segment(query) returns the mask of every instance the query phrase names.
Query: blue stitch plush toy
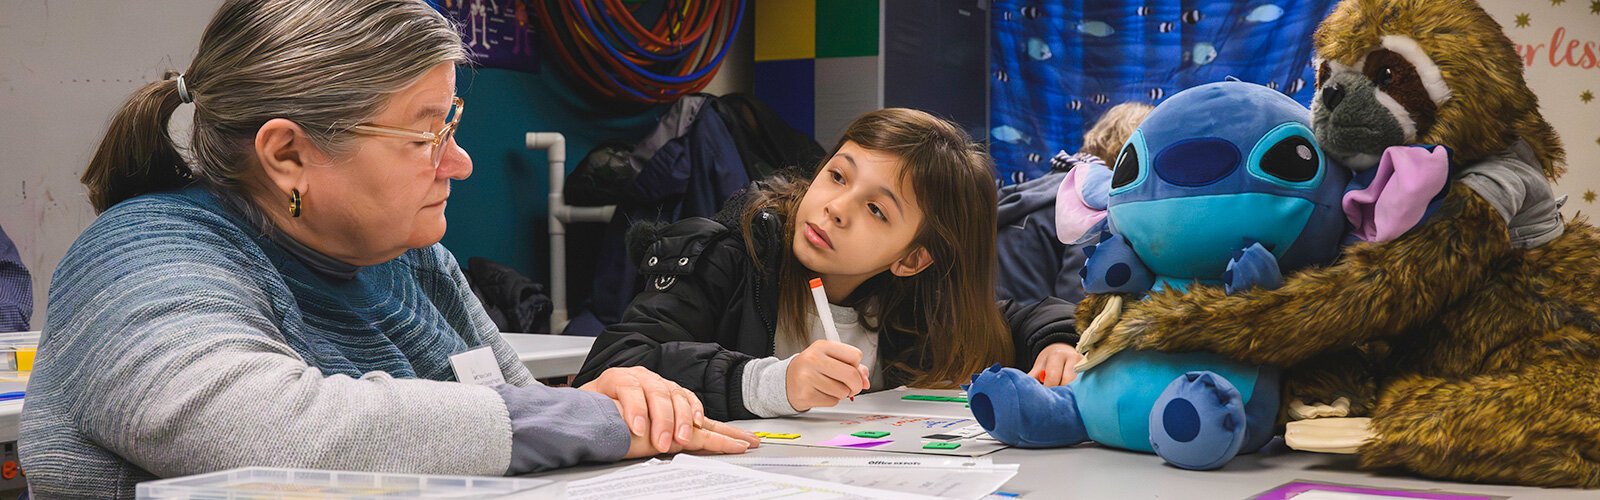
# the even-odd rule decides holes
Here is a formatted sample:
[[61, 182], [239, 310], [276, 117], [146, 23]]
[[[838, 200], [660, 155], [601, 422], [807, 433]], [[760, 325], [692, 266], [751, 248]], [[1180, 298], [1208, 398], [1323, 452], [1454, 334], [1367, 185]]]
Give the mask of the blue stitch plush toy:
[[[1283, 272], [1332, 261], [1347, 227], [1339, 204], [1351, 176], [1345, 168], [1329, 164], [1312, 136], [1308, 110], [1279, 92], [1254, 84], [1231, 81], [1198, 86], [1176, 94], [1155, 108], [1121, 150], [1113, 170], [1083, 169], [1070, 173], [1058, 198], [1058, 237], [1065, 241], [1099, 238], [1084, 269], [1086, 293], [1113, 295], [1106, 308], [1087, 329], [1079, 325], [1085, 339], [1115, 323], [1123, 295], [1138, 297], [1153, 291], [1182, 292], [1193, 282], [1225, 286], [1231, 292], [1252, 287], [1277, 288]], [[967, 396], [976, 420], [996, 439], [1020, 447], [1061, 447], [1092, 440], [1105, 446], [1156, 453], [1173, 466], [1200, 470], [1220, 468], [1239, 453], [1257, 450], [1273, 438], [1280, 397], [1277, 368], [1239, 363], [1208, 352], [1170, 353], [1125, 350], [1096, 367], [1080, 366], [1081, 377], [1066, 386], [1048, 388], [1020, 371], [995, 367], [974, 376]]]

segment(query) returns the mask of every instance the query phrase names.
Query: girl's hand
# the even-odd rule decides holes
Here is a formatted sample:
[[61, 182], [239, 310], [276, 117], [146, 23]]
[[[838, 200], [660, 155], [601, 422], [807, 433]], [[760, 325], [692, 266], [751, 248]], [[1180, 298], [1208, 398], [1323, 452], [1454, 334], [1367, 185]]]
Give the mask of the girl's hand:
[[1043, 349], [1036, 358], [1035, 364], [1028, 375], [1047, 386], [1055, 386], [1066, 385], [1076, 378], [1076, 366], [1083, 357], [1076, 351], [1072, 345], [1065, 343], [1054, 343]]
[[[624, 459], [648, 457], [663, 453], [672, 453], [681, 451], [702, 452], [717, 454], [742, 454], [758, 442], [754, 436], [730, 425], [706, 418], [700, 418], [703, 427], [691, 426], [685, 439], [678, 441], [667, 441], [669, 447], [665, 450], [657, 449], [656, 444], [646, 437], [639, 435], [631, 435], [631, 443]], [[617, 406], [619, 413], [625, 411], [622, 403], [617, 400], [612, 400]]]
[[726, 425], [713, 426], [710, 419], [705, 418], [702, 404], [695, 394], [645, 368], [644, 367], [611, 368], [603, 372], [601, 376], [580, 388], [605, 395], [616, 401], [624, 421], [635, 438], [635, 443], [643, 442], [651, 445], [656, 452], [661, 453], [692, 446], [699, 433], [712, 428], [728, 430], [733, 433], [728, 435], [754, 446], [760, 442], [754, 435]]
[[822, 340], [817, 340], [791, 360], [786, 372], [786, 390], [789, 403], [796, 411], [806, 411], [815, 407], [834, 406], [841, 400], [858, 394], [869, 387], [868, 369], [861, 365], [862, 352], [857, 348], [847, 344]]

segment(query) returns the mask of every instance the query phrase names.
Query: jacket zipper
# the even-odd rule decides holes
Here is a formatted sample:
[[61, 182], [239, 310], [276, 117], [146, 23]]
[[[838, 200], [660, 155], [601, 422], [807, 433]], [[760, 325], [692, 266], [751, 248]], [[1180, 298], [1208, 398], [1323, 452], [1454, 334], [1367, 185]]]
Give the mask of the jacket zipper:
[[761, 300], [761, 283], [762, 279], [759, 277], [754, 285], [754, 295], [757, 301], [757, 313], [768, 333], [768, 342], [767, 357], [775, 357], [775, 348], [776, 334], [775, 329], [766, 315], [764, 309], [764, 304]]
[[[756, 311], [768, 333], [768, 344], [767, 357], [775, 357], [776, 330], [772, 320], [767, 317], [765, 310], [764, 302], [761, 297], [762, 282], [764, 282], [766, 277], [764, 272], [759, 276], [755, 276], [752, 284], [753, 290], [753, 294], [756, 300]], [[770, 230], [770, 214], [763, 211], [761, 217], [764, 228]], [[761, 256], [752, 256], [752, 259], [763, 257]]]

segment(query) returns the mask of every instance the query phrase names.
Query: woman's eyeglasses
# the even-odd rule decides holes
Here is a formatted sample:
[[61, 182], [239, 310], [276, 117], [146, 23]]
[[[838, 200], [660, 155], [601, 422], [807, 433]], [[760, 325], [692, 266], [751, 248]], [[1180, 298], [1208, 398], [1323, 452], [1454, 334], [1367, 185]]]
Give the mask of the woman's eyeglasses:
[[430, 159], [432, 167], [437, 168], [447, 146], [451, 141], [456, 131], [464, 109], [464, 103], [462, 99], [455, 96], [452, 100], [452, 106], [445, 118], [446, 124], [437, 132], [420, 131], [367, 123], [359, 124], [350, 128], [352, 132], [371, 135], [411, 139], [431, 143]]

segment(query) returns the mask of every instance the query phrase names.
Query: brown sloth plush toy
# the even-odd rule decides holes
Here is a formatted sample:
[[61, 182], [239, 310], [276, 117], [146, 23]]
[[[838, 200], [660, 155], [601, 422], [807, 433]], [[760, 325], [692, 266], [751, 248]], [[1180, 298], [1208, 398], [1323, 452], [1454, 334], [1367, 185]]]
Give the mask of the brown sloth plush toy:
[[[1218, 352], [1245, 362], [1287, 367], [1284, 399], [1326, 407], [1338, 400], [1339, 413], [1372, 417], [1356, 452], [1363, 469], [1400, 468], [1435, 478], [1559, 487], [1600, 488], [1600, 234], [1582, 219], [1563, 221], [1549, 183], [1564, 172], [1564, 153], [1556, 134], [1539, 113], [1537, 100], [1524, 81], [1522, 63], [1498, 23], [1470, 0], [1344, 0], [1315, 32], [1315, 43], [1321, 62], [1312, 110], [1314, 135], [1331, 157], [1357, 170], [1371, 168], [1388, 147], [1421, 144], [1444, 145], [1455, 157], [1443, 198], [1423, 221], [1389, 242], [1353, 244], [1335, 264], [1289, 275], [1280, 289], [1226, 293], [1219, 287], [1191, 287], [1187, 293], [1162, 293], [1129, 305], [1111, 332], [1080, 348], [1091, 362], [1127, 349]], [[1093, 295], [1077, 308], [1079, 324], [1088, 324], [1108, 298]]]

